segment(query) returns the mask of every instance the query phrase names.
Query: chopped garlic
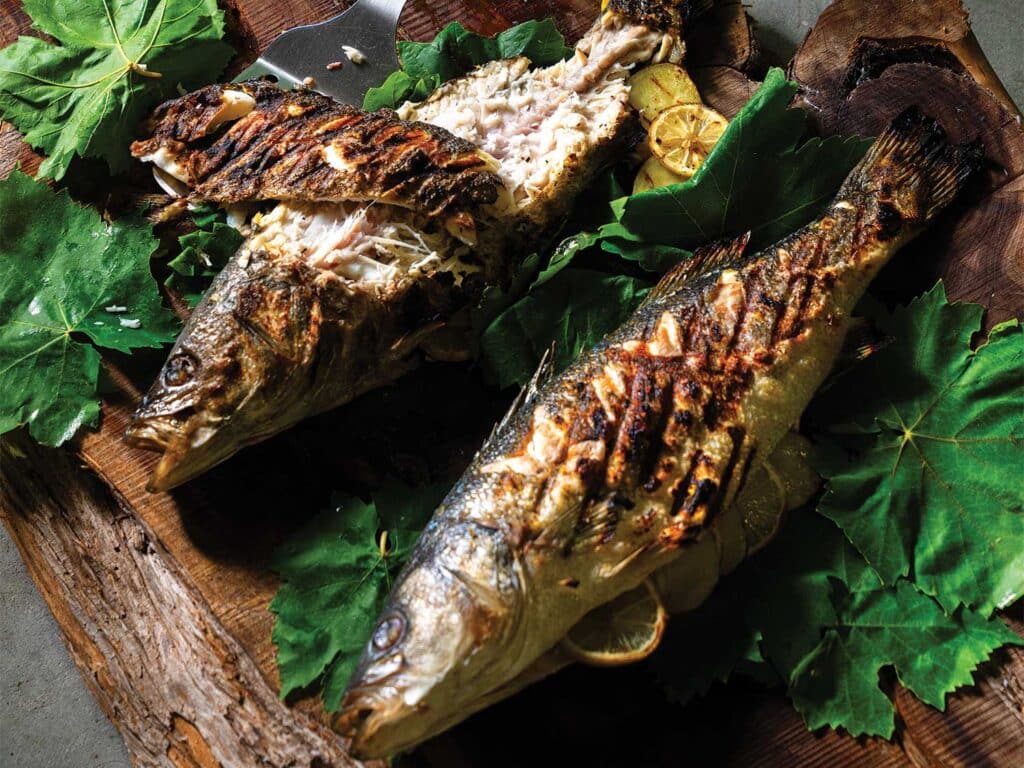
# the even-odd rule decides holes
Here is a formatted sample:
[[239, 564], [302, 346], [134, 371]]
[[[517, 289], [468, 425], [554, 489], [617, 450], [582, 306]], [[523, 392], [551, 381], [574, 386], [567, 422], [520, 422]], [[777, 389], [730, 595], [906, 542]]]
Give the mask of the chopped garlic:
[[355, 64], [364, 64], [367, 60], [366, 55], [358, 49], [354, 47], [343, 44], [342, 49], [348, 59]]

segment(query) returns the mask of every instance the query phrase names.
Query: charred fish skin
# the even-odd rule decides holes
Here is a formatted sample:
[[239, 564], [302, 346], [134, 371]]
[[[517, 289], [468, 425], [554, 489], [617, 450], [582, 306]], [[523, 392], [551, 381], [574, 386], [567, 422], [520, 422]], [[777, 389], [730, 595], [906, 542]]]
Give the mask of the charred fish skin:
[[126, 437], [130, 444], [164, 453], [148, 487], [160, 492], [190, 480], [245, 447], [399, 377], [425, 356], [464, 359], [472, 353], [469, 342], [452, 344], [458, 322], [486, 286], [508, 282], [519, 260], [553, 238], [576, 196], [612, 158], [637, 119], [628, 104], [628, 76], [631, 65], [682, 55], [679, 32], [640, 25], [613, 3], [581, 40], [573, 57], [549, 68], [530, 69], [522, 59], [504, 62], [441, 87], [429, 101], [371, 115], [308, 92], [286, 92], [262, 81], [208, 87], [160, 106], [147, 127], [150, 135], [133, 146], [135, 156], [153, 164], [160, 183], [192, 200], [227, 204], [278, 201], [274, 209], [256, 214], [248, 225], [247, 240], [190, 318], [159, 377], [131, 421]]
[[[981, 159], [978, 146], [949, 147], [936, 123], [911, 110], [898, 118], [852, 172], [825, 216], [760, 254], [741, 258], [742, 241], [710, 251], [669, 273], [629, 321], [558, 376], [537, 383], [498, 429], [436, 512], [391, 595], [384, 617], [401, 616], [403, 631], [368, 646], [343, 703], [337, 726], [351, 738], [356, 755], [378, 756], [403, 749], [449, 726], [529, 669], [587, 612], [636, 586], [656, 570], [686, 553], [735, 497], [744, 480], [799, 417], [838, 355], [852, 308], [881, 266], [955, 196]], [[502, 558], [477, 558], [474, 531], [487, 531], [488, 551], [502, 551]], [[430, 638], [430, 664], [421, 666], [423, 638]], [[494, 591], [497, 584], [514, 584], [514, 591]], [[465, 560], [453, 562], [451, 552], [465, 552]]]
[[[427, 327], [436, 310], [431, 307], [430, 280], [412, 286], [385, 312], [377, 306], [382, 299], [372, 294], [346, 291], [345, 286], [296, 259], [272, 259], [257, 251], [244, 262], [232, 261], [221, 271], [176, 342], [159, 377], [134, 414], [129, 427], [130, 440], [139, 447], [153, 447], [164, 451], [150, 486], [151, 491], [174, 486], [230, 457], [237, 451], [276, 432], [281, 421], [294, 423], [308, 415], [329, 409], [339, 397], [350, 398], [395, 380], [413, 364], [406, 341], [415, 346], [416, 338], [403, 341], [400, 330], [411, 324]], [[437, 290], [446, 299], [450, 287], [441, 285]]]
[[237, 84], [214, 84], [160, 105], [148, 121], [149, 138], [133, 143], [132, 156], [147, 161], [169, 159], [163, 170], [187, 187], [191, 200], [225, 204], [266, 200], [372, 200], [408, 208], [432, 215], [452, 215], [496, 202], [503, 187], [494, 170], [497, 164], [473, 145], [444, 130], [425, 123], [398, 120], [391, 110], [370, 114], [312, 91], [284, 91], [267, 81], [255, 80]]

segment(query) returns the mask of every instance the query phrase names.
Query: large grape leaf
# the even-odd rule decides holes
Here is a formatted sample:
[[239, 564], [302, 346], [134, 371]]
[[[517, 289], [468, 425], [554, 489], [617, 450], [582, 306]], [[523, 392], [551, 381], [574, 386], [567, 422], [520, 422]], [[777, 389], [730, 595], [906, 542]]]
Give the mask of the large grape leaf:
[[619, 222], [641, 241], [688, 249], [717, 239], [751, 232], [750, 248], [756, 250], [769, 245], [817, 217], [833, 197], [837, 188], [866, 150], [871, 141], [853, 138], [812, 139], [801, 143], [806, 127], [804, 111], [788, 108], [798, 86], [786, 79], [781, 69], [772, 68], [758, 91], [735, 117], [704, 163], [688, 181], [628, 196], [614, 203]]
[[327, 509], [286, 540], [276, 553], [272, 567], [283, 579], [270, 607], [276, 616], [273, 632], [283, 696], [319, 682], [326, 710], [337, 711], [346, 686], [370, 634], [395, 576], [410, 552], [419, 532], [447, 490], [447, 486], [426, 486], [412, 490], [395, 483], [376, 495], [370, 504], [352, 496], [337, 497]]
[[892, 735], [895, 713], [893, 704], [879, 686], [879, 673], [883, 667], [895, 666], [901, 684], [930, 705], [943, 709], [946, 695], [971, 682], [973, 671], [999, 646], [1022, 642], [1004, 623], [964, 607], [949, 616], [938, 603], [904, 579], [887, 588], [831, 520], [807, 511], [796, 514], [776, 542], [724, 581], [703, 606], [691, 614], [673, 619], [662, 647], [651, 664], [672, 698], [683, 702], [737, 673], [786, 682], [790, 696], [810, 727], [843, 727], [854, 735]]
[[875, 318], [880, 329], [896, 341], [840, 378], [818, 399], [814, 415], [828, 424], [827, 439], [833, 445], [819, 456], [819, 470], [830, 480], [819, 510], [837, 522], [887, 584], [909, 575], [922, 591], [935, 597], [949, 613], [964, 603], [986, 615], [1024, 595], [1024, 488], [1019, 471], [1024, 465], [1024, 334], [1016, 321], [994, 328], [986, 342], [973, 352], [969, 343], [979, 329], [982, 310], [978, 305], [948, 303], [941, 283], [909, 305]]
[[0, 52], [0, 115], [21, 130], [29, 144], [49, 154], [39, 173], [60, 180], [74, 155], [102, 157], [115, 173], [128, 167], [128, 148], [141, 117], [157, 101], [175, 94], [177, 87], [192, 88], [215, 80], [232, 55], [231, 47], [220, 41], [224, 31], [223, 15], [213, 0], [90, 0], [25, 0], [24, 7], [38, 30], [55, 38], [59, 45], [25, 35]]
[[947, 694], [972, 682], [974, 670], [997, 648], [1005, 644], [1021, 644], [1021, 640], [997, 618], [987, 619], [968, 608], [948, 616], [939, 604], [916, 589], [911, 583], [902, 579], [892, 588], [852, 593], [840, 602], [838, 622], [827, 630], [819, 646], [806, 656], [792, 673], [790, 693], [796, 708], [802, 713], [811, 730], [826, 725], [844, 728], [855, 735], [892, 736], [895, 724], [893, 704], [879, 686], [880, 668], [893, 665], [901, 683], [920, 699], [939, 709], [944, 709]]
[[0, 229], [0, 434], [27, 423], [33, 438], [50, 445], [59, 445], [72, 437], [81, 425], [95, 425], [99, 411], [96, 392], [100, 356], [86, 339], [100, 346], [126, 353], [137, 347], [158, 347], [173, 340], [179, 327], [176, 317], [164, 307], [148, 262], [158, 243], [147, 224], [129, 221], [104, 222], [96, 211], [74, 204], [65, 190], [57, 193], [17, 171], [0, 184], [0, 209], [3, 213], [3, 225]]
[[524, 383], [530, 379], [544, 354], [554, 341], [554, 370], [562, 370], [583, 350], [590, 347], [628, 318], [650, 289], [650, 282], [623, 275], [610, 275], [594, 271], [569, 268], [540, 277], [539, 286], [506, 310], [487, 328], [480, 340], [482, 361], [500, 387]]

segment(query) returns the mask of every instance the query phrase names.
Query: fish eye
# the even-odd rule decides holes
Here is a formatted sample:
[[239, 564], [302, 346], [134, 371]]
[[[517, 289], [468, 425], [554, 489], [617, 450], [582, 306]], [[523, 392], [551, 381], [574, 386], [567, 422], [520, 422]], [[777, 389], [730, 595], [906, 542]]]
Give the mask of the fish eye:
[[193, 356], [187, 353], [181, 352], [174, 355], [168, 360], [163, 373], [163, 384], [168, 387], [180, 387], [192, 380], [198, 367], [197, 363]]
[[406, 626], [406, 620], [399, 614], [393, 614], [382, 619], [376, 628], [372, 636], [372, 644], [375, 650], [384, 652], [395, 646], [401, 639], [404, 634]]

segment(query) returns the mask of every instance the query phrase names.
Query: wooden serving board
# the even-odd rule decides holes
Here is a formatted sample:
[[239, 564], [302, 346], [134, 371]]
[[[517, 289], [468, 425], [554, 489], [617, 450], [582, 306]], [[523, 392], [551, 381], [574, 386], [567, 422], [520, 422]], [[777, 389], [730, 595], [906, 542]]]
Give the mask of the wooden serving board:
[[[141, 766], [354, 766], [314, 697], [280, 703], [268, 604], [278, 584], [267, 564], [275, 545], [322, 504], [330, 492], [365, 470], [365, 452], [380, 454], [394, 466], [403, 463], [408, 446], [370, 445], [354, 437], [349, 408], [311, 420], [169, 494], [147, 494], [144, 486], [157, 458], [120, 442], [129, 415], [162, 360], [162, 352], [108, 360], [114, 391], [104, 396], [102, 426], [72, 449], [44, 450], [17, 434], [2, 440], [0, 502], [5, 523], [57, 621], [88, 686], [124, 736], [133, 762]], [[720, 687], [684, 708], [667, 703], [643, 669], [571, 669], [475, 717], [406, 758], [414, 766], [486, 766], [522, 764], [792, 766], [1009, 766], [1024, 746], [1024, 651], [1000, 652], [977, 676], [978, 685], [951, 697], [946, 714], [933, 710], [901, 690], [895, 693], [900, 725], [894, 742], [809, 732], [782, 693], [740, 683]], [[974, 201], [944, 219], [921, 247], [934, 252], [921, 283], [945, 273], [953, 298], [970, 298], [990, 305], [991, 320], [1021, 313], [1021, 263], [1024, 136], [982, 55], [965, 43], [969, 31], [946, 27], [942, 33], [976, 69], [956, 77], [991, 78], [984, 92], [990, 134], [999, 136], [1002, 168], [976, 192]], [[708, 102], [729, 116], [749, 97], [763, 62], [740, 2], [723, 2], [690, 33], [688, 63]], [[401, 17], [401, 36], [427, 40], [451, 19], [488, 34], [527, 19], [552, 16], [569, 39], [576, 39], [596, 15], [597, 0], [412, 0]], [[329, 17], [349, 3], [326, 0], [229, 0], [231, 32], [240, 51], [236, 72], [283, 29]], [[883, 122], [900, 104], [885, 75], [913, 79], [922, 73], [889, 70], [845, 94], [830, 92], [832, 130]], [[819, 42], [842, 38], [832, 29], [878, 22], [889, 31], [867, 37], [921, 38], [928, 30], [899, 27], [914, 2], [894, 0], [871, 16], [850, 22], [840, 15], [812, 34], [792, 70], [808, 69], [811, 83], [821, 75]], [[39, 162], [10, 125], [0, 128], [0, 178], [18, 162], [31, 173]], [[449, 435], [425, 419], [422, 445], [443, 444], [467, 457], [484, 435]], [[18, 2], [3, 0], [0, 46], [29, 31], [30, 23]], [[844, 119], [835, 115], [859, 99], [867, 105]], [[1010, 621], [1021, 632], [1020, 615]]]

